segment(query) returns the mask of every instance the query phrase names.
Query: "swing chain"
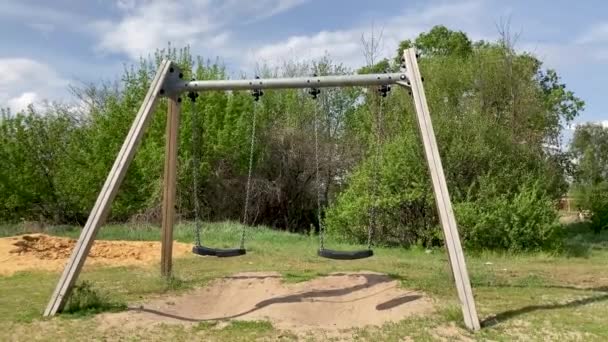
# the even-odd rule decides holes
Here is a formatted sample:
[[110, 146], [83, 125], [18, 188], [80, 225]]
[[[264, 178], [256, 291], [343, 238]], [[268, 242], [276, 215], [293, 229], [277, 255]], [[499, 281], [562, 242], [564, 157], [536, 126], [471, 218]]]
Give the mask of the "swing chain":
[[379, 185], [378, 180], [379, 173], [378, 166], [381, 156], [380, 146], [382, 138], [384, 98], [390, 90], [390, 86], [383, 85], [378, 88], [378, 90], [381, 96], [379, 102], [379, 109], [376, 117], [375, 132], [376, 130], [375, 153], [373, 158], [372, 191], [373, 201], [372, 206], [370, 209], [370, 219], [367, 240], [368, 249], [372, 248], [373, 233], [377, 228], [377, 213], [379, 197], [378, 190]]
[[[319, 173], [320, 166], [319, 157], [318, 128], [318, 118], [319, 106], [315, 104], [314, 115], [314, 123], [315, 145], [315, 164], [316, 166], [315, 171], [317, 194], [317, 216], [319, 227], [319, 236], [320, 250], [324, 250], [324, 237], [325, 229], [324, 224], [322, 220], [321, 205], [321, 185]], [[316, 88], [311, 88], [309, 93], [312, 97], [315, 101], [320, 93], [320, 90]], [[313, 75], [316, 77], [316, 74]]]
[[193, 192], [194, 210], [195, 232], [195, 240], [196, 246], [201, 246], [201, 225], [199, 217], [200, 215], [200, 205], [198, 195], [198, 176], [200, 164], [199, 148], [199, 132], [195, 120], [195, 103], [200, 94], [192, 91], [187, 94], [187, 96], [191, 101], [191, 115], [192, 137], [192, 162]]
[[245, 248], [245, 237], [246, 233], [245, 226], [248, 220], [248, 208], [250, 199], [251, 185], [253, 166], [254, 153], [256, 130], [256, 123], [257, 111], [256, 109], [259, 98], [264, 94], [260, 89], [256, 89], [252, 91], [252, 95], [256, 104], [253, 109], [252, 118], [250, 149], [249, 158], [248, 172], [248, 176], [246, 186], [246, 194], [244, 206], [243, 221], [243, 226], [241, 234], [240, 246], [241, 250]]

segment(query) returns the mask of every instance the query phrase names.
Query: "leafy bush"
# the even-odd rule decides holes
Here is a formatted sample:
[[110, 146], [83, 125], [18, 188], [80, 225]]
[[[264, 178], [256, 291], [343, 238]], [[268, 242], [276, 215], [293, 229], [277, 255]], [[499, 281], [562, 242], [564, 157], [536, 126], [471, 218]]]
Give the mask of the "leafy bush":
[[599, 233], [603, 229], [608, 229], [608, 128], [598, 124], [589, 123], [577, 126], [572, 140], [571, 149], [573, 156], [577, 161], [577, 166], [574, 179], [574, 195], [580, 208], [590, 211], [590, 226], [595, 233]]
[[[454, 205], [461, 236], [466, 247], [479, 250], [484, 249], [514, 251], [555, 250], [560, 247], [561, 228], [552, 199], [544, 190], [544, 182], [528, 180], [506, 192], [498, 177], [488, 174], [470, 187], [473, 191]], [[404, 245], [419, 244], [427, 246], [441, 244], [443, 238], [436, 213], [435, 205], [424, 162], [413, 139], [399, 138], [384, 149], [385, 161], [379, 167], [379, 198], [377, 202], [377, 225], [374, 231], [374, 243], [386, 245]], [[371, 190], [373, 164], [369, 160], [351, 177], [349, 186], [328, 210], [325, 219], [328, 233], [341, 240], [361, 242], [366, 242], [370, 209], [374, 200]]]
[[76, 285], [73, 290], [63, 311], [64, 313], [75, 314], [81, 314], [96, 313], [104, 311], [108, 311], [121, 310], [126, 308], [126, 305], [112, 302], [93, 288], [92, 284], [84, 280], [82, 283]]
[[590, 214], [590, 225], [592, 230], [596, 233], [600, 233], [601, 230], [608, 229], [608, 180], [594, 185], [582, 186], [577, 187], [575, 191], [575, 195], [578, 205], [582, 208], [589, 210]]
[[[374, 166], [374, 156], [367, 159], [349, 180], [349, 186], [338, 198], [335, 204], [327, 210], [325, 222], [329, 234], [341, 240], [363, 243], [367, 241], [367, 229], [370, 224], [372, 206], [376, 206], [376, 224], [373, 231], [374, 243], [386, 245], [408, 245], [412, 244], [433, 245], [439, 242], [441, 234], [436, 226], [435, 205], [419, 143], [414, 135], [405, 135], [383, 146], [382, 161]], [[373, 193], [374, 171], [377, 166], [377, 197]]]
[[524, 251], [555, 250], [560, 246], [561, 229], [554, 206], [552, 201], [536, 182], [527, 182], [522, 185], [518, 193], [512, 194], [496, 193], [495, 188], [485, 182], [481, 187], [480, 196], [474, 201], [463, 202], [454, 205], [460, 232], [466, 247], [474, 249], [482, 249], [505, 250], [516, 252]]

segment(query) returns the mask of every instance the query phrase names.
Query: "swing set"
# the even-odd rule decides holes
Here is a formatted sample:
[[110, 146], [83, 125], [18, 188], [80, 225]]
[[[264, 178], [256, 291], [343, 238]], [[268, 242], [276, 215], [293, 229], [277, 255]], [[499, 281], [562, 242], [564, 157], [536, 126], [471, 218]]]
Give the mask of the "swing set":
[[[197, 189], [199, 188], [198, 180], [200, 165], [200, 155], [199, 144], [201, 140], [200, 131], [193, 122], [192, 127], [192, 165], [193, 179], [192, 184], [194, 208], [195, 242], [192, 253], [203, 256], [232, 257], [246, 255], [245, 240], [251, 190], [256, 132], [256, 120], [257, 114], [256, 105], [252, 112], [251, 132], [248, 165], [248, 175], [246, 183], [240, 244], [238, 248], [216, 248], [202, 245], [202, 228], [200, 219], [200, 206]], [[383, 99], [390, 90], [390, 86], [382, 85], [377, 88], [380, 94], [379, 119], [375, 126], [376, 135], [375, 154], [373, 158], [374, 169], [372, 182], [373, 188], [374, 204], [371, 209], [369, 223], [367, 229], [367, 250], [341, 251], [325, 248], [325, 226], [322, 219], [321, 192], [321, 184], [319, 174], [319, 147], [318, 138], [319, 106], [315, 104], [314, 117], [315, 174], [317, 214], [317, 219], [319, 226], [319, 246], [318, 255], [329, 259], [344, 260], [352, 260], [365, 258], [373, 256], [372, 243], [373, 228], [376, 223], [376, 215], [378, 195], [377, 190], [377, 172], [380, 149], [380, 135], [378, 127], [381, 123], [383, 104]], [[191, 116], [194, 120], [197, 114], [194, 105], [198, 96], [197, 92], [190, 91], [187, 96], [191, 101]], [[260, 89], [254, 89], [251, 94], [257, 104], [263, 93]], [[317, 88], [312, 88], [309, 92], [313, 100], [317, 100], [321, 90]], [[318, 77], [315, 73], [312, 77]]]
[[[194, 104], [200, 91], [250, 90], [256, 104], [264, 94], [263, 89], [307, 88], [314, 100], [321, 92], [319, 88], [363, 86], [377, 86], [380, 96], [375, 133], [376, 143], [373, 159], [372, 194], [373, 198], [367, 230], [367, 250], [336, 250], [325, 248], [325, 229], [321, 215], [321, 194], [319, 172], [318, 105], [315, 106], [314, 118], [315, 150], [315, 176], [317, 192], [317, 217], [319, 224], [319, 243], [318, 256], [326, 258], [340, 260], [352, 260], [373, 257], [372, 236], [376, 224], [377, 190], [377, 166], [381, 159], [379, 146], [381, 137], [381, 125], [384, 100], [392, 85], [408, 88], [413, 98], [427, 164], [431, 177], [435, 198], [455, 285], [461, 305], [465, 324], [470, 330], [479, 330], [480, 326], [464, 256], [425, 95], [415, 49], [405, 49], [403, 53], [400, 73], [332, 76], [319, 76], [291, 78], [227, 80], [183, 81], [183, 74], [175, 64], [167, 59], [162, 61], [124, 142], [101, 190], [67, 264], [44, 312], [44, 316], [51, 316], [62, 310], [76, 281], [100, 227], [106, 218], [121, 183], [142, 139], [158, 100], [162, 97], [168, 98], [162, 213], [161, 274], [170, 278], [172, 271], [172, 253], [175, 207], [179, 118], [183, 92]], [[253, 156], [256, 134], [256, 105], [252, 114], [249, 159], [240, 242], [237, 248], [217, 248], [204, 245], [201, 236], [200, 207], [197, 191], [193, 191], [195, 215], [195, 243], [192, 252], [199, 255], [221, 257], [233, 257], [246, 255], [245, 243], [253, 166]], [[198, 171], [200, 163], [200, 156], [197, 150], [201, 137], [193, 124], [193, 157], [192, 161], [194, 190], [198, 188]]]

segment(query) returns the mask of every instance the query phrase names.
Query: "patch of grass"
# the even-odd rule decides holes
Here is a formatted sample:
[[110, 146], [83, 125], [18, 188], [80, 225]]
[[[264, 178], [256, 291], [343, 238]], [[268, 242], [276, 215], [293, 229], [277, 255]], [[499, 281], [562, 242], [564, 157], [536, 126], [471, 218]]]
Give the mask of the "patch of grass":
[[26, 222], [24, 223], [6, 223], [0, 224], [0, 237], [6, 237], [25, 234], [36, 233], [45, 233], [53, 235], [61, 235], [67, 232], [72, 231], [80, 231], [80, 227], [65, 225], [48, 226], [42, 227], [37, 224], [31, 224]]
[[282, 280], [287, 283], [295, 283], [308, 281], [318, 277], [321, 277], [327, 275], [326, 273], [318, 272], [311, 270], [304, 270], [300, 272], [287, 272], [282, 274]]
[[528, 274], [528, 275], [521, 277], [516, 278], [516, 280], [511, 283], [513, 286], [518, 287], [534, 287], [541, 288], [547, 285], [547, 281], [541, 276], [537, 274]]
[[584, 253], [580, 256], [588, 256], [590, 250], [608, 250], [608, 230], [604, 230], [599, 233], [594, 233], [591, 229], [588, 222], [575, 222], [564, 227], [564, 239], [566, 247], [565, 252], [573, 254], [572, 256], [579, 256], [575, 253]]
[[[604, 319], [608, 314], [608, 301], [601, 297], [605, 292], [589, 290], [581, 291], [575, 287], [602, 289], [608, 286], [603, 279], [608, 275], [608, 248], [601, 247], [608, 240], [603, 233], [598, 236], [580, 226], [568, 231], [568, 239], [591, 247], [586, 258], [537, 253], [515, 255], [489, 252], [467, 255], [467, 262], [481, 320], [502, 314], [503, 320], [472, 336], [461, 328], [462, 315], [445, 253], [441, 248], [428, 253], [418, 248], [376, 248], [374, 258], [345, 262], [323, 259], [316, 256], [318, 245], [316, 237], [279, 232], [263, 227], [247, 227], [247, 255], [236, 258], [219, 258], [191, 256], [174, 260], [174, 278], [166, 280], [159, 276], [158, 263], [144, 267], [85, 267], [80, 279], [94, 285], [97, 292], [105, 294], [102, 302], [117, 303], [139, 302], [167, 293], [175, 294], [196, 287], [203, 286], [211, 280], [239, 272], [272, 271], [282, 274], [285, 282], [300, 282], [335, 272], [372, 271], [388, 274], [406, 288], [423, 291], [434, 300], [438, 313], [377, 327], [351, 330], [347, 339], [370, 340], [400, 340], [407, 336], [421, 341], [438, 339], [436, 330], [447, 327], [466, 337], [483, 340], [509, 340], [516, 339], [541, 340], [547, 336], [547, 328], [555, 333], [555, 339], [573, 340], [571, 333], [581, 333], [584, 340], [608, 340]], [[277, 330], [267, 323], [233, 323], [222, 328], [214, 322], [201, 323], [189, 329], [169, 324], [138, 331], [122, 328], [109, 334], [93, 329], [96, 323], [92, 316], [86, 316], [78, 320], [51, 320], [45, 323], [46, 339], [120, 339], [130, 335], [137, 340], [161, 339], [184, 340], [226, 340], [235, 341], [295, 339], [293, 335]], [[23, 339], [34, 329], [58, 279], [58, 274], [46, 272], [25, 272], [0, 278], [0, 340]], [[152, 226], [109, 225], [100, 229], [99, 239], [159, 241], [160, 228]], [[204, 225], [203, 241], [211, 246], [234, 247], [238, 242], [242, 225], [227, 222]], [[189, 243], [193, 241], [192, 224], [185, 223], [175, 226], [175, 239]], [[76, 227], [50, 227], [49, 232], [63, 236], [77, 237], [81, 229]], [[362, 247], [342, 244], [329, 240], [327, 245], [333, 248], [356, 249]], [[314, 334], [310, 340], [320, 340]]]
[[418, 317], [404, 320], [394, 323], [387, 323], [379, 327], [370, 327], [362, 329], [355, 329], [353, 333], [353, 340], [370, 341], [420, 341], [436, 341], [439, 339], [433, 335], [433, 330], [439, 322], [437, 315], [432, 315], [428, 317]]
[[193, 326], [192, 330], [195, 331], [205, 331], [214, 328], [218, 325], [218, 321], [202, 321]]
[[231, 331], [238, 331], [259, 332], [263, 333], [264, 332], [268, 332], [273, 330], [272, 324], [268, 321], [253, 321], [235, 320], [230, 322], [230, 324], [224, 330]]
[[166, 289], [166, 291], [171, 291], [171, 292], [186, 288], [187, 286], [186, 282], [179, 278], [174, 276], [165, 279]]
[[43, 312], [45, 306], [52, 292], [54, 285], [58, 278], [56, 274], [45, 272], [20, 272], [8, 277], [0, 277], [0, 323], [12, 322], [27, 323], [40, 318]]
[[219, 323], [206, 322], [195, 326], [191, 331], [195, 333], [195, 336], [190, 336], [188, 340], [204, 340], [227, 341], [241, 341], [264, 340], [276, 340], [282, 335], [280, 331], [275, 330], [271, 323], [267, 321], [253, 321], [235, 320], [222, 327]]
[[64, 308], [63, 313], [76, 317], [79, 317], [94, 314], [106, 311], [119, 311], [127, 309], [127, 304], [112, 301], [95, 289], [91, 283], [87, 281], [84, 281], [76, 285], [75, 285], [69, 298]]
[[463, 321], [463, 316], [461, 307], [457, 305], [447, 305], [439, 310], [439, 314], [443, 319], [443, 321], [452, 322], [459, 324]]

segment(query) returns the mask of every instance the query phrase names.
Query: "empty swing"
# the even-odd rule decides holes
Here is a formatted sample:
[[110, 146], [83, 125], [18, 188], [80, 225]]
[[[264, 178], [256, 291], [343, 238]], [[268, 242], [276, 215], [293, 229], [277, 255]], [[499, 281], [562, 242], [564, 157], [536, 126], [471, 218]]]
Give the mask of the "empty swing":
[[[248, 171], [248, 176], [246, 186], [246, 198], [245, 198], [243, 219], [241, 233], [240, 244], [238, 248], [219, 248], [203, 246], [201, 238], [201, 223], [199, 218], [200, 214], [200, 204], [198, 198], [198, 174], [200, 165], [199, 152], [199, 132], [193, 120], [192, 123], [192, 130], [193, 154], [192, 158], [193, 178], [193, 197], [195, 213], [195, 246], [191, 249], [194, 254], [205, 256], [230, 257], [240, 256], [246, 254], [245, 244], [246, 232], [246, 226], [248, 218], [248, 210], [250, 195], [253, 164], [253, 158], [255, 143], [256, 119], [256, 110], [254, 106], [252, 114], [250, 149]], [[192, 118], [194, 118], [195, 109], [194, 105], [198, 94], [191, 91], [188, 95], [192, 103]], [[251, 92], [256, 103], [263, 94], [261, 90], [257, 89]]]
[[[376, 214], [378, 195], [377, 187], [378, 170], [378, 166], [380, 155], [380, 135], [379, 128], [376, 126], [376, 139], [375, 154], [373, 160], [373, 168], [372, 191], [374, 198], [374, 202], [370, 210], [370, 217], [367, 229], [367, 249], [346, 251], [329, 249], [325, 248], [325, 226], [322, 220], [321, 209], [321, 187], [319, 173], [319, 158], [318, 135], [318, 106], [315, 106], [314, 117], [316, 172], [317, 204], [317, 217], [319, 224], [319, 240], [320, 246], [318, 251], [318, 255], [325, 258], [340, 260], [353, 260], [367, 258], [374, 255], [372, 248], [372, 241], [373, 229], [376, 224]], [[378, 90], [381, 94], [377, 126], [379, 126], [382, 119], [383, 99], [390, 90], [389, 86], [383, 85]], [[313, 88], [309, 93], [312, 95], [313, 99], [317, 99], [320, 90]]]

